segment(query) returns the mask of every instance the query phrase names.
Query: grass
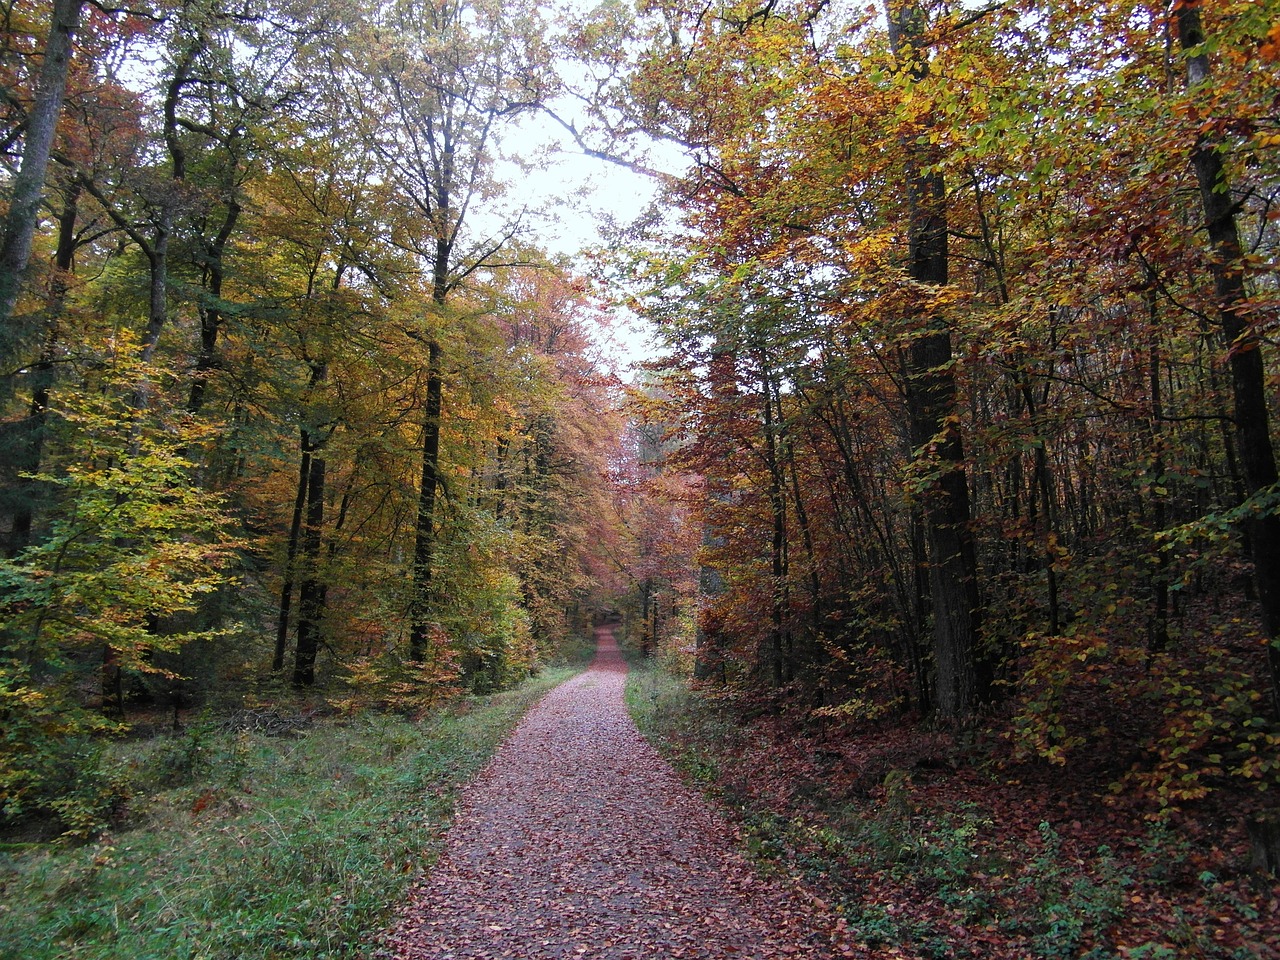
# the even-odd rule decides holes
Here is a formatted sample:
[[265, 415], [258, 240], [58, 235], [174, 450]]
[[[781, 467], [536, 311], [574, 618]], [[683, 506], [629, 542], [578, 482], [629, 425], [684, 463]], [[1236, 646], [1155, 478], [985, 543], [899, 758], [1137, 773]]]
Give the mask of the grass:
[[659, 748], [669, 762], [688, 780], [706, 789], [713, 789], [721, 780], [723, 759], [741, 751], [747, 734], [743, 727], [730, 721], [727, 716], [711, 709], [675, 674], [654, 660], [629, 657], [629, 670], [625, 693], [626, 706], [641, 733]]
[[438, 855], [459, 788], [477, 772], [528, 706], [580, 668], [559, 666], [504, 694], [461, 700], [419, 723], [386, 714], [314, 723], [293, 737], [219, 732], [210, 725], [196, 725], [180, 735], [116, 747], [112, 760], [133, 780], [134, 796], [124, 827], [80, 847], [59, 843], [0, 843], [0, 958], [31, 960], [215, 960], [219, 958], [353, 958], [367, 954], [393, 908]]

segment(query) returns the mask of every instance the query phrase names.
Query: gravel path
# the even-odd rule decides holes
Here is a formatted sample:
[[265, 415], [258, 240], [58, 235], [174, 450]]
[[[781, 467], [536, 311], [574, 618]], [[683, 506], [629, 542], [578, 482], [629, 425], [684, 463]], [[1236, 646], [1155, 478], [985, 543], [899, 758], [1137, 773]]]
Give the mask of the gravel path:
[[448, 837], [444, 855], [404, 909], [383, 944], [389, 955], [404, 960], [446, 960], [574, 958], [726, 958], [825, 957], [830, 921], [816, 918], [805, 900], [789, 888], [761, 879], [735, 851], [725, 823], [701, 796], [685, 788], [633, 725], [622, 700], [626, 669], [608, 628], [597, 631], [598, 653], [590, 669], [552, 691], [524, 719], [469, 790]]

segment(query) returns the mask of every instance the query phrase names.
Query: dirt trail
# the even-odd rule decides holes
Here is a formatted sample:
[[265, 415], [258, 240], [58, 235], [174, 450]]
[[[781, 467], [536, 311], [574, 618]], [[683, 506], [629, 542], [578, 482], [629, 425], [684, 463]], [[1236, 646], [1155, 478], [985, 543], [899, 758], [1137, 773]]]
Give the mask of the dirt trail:
[[590, 669], [552, 691], [524, 719], [466, 795], [440, 861], [401, 913], [401, 920], [384, 941], [385, 955], [406, 960], [488, 958], [723, 958], [826, 957], [829, 921], [815, 917], [805, 901], [786, 887], [760, 879], [734, 850], [726, 825], [703, 798], [687, 789], [636, 730], [622, 702], [626, 668], [608, 627], [597, 631], [598, 652]]

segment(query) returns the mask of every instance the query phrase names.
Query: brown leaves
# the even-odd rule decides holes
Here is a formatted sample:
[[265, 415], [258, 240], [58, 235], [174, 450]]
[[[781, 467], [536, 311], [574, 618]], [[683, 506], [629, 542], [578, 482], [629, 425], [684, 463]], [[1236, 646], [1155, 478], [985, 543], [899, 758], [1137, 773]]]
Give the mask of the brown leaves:
[[600, 650], [592, 669], [552, 692], [526, 718], [465, 799], [443, 859], [402, 911], [400, 923], [384, 940], [392, 955], [403, 960], [520, 957], [701, 958], [737, 956], [760, 958], [825, 956], [825, 923], [805, 900], [780, 884], [763, 881], [733, 849], [727, 826], [700, 796], [686, 789], [636, 730], [621, 699], [625, 672], [609, 632], [602, 631]]

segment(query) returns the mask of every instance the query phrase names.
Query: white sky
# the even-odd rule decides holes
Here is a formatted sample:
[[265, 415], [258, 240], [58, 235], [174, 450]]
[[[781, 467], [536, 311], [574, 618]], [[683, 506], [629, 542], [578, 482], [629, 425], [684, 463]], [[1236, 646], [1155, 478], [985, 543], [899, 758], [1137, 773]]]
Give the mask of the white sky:
[[[658, 181], [619, 165], [583, 154], [567, 132], [548, 116], [534, 113], [526, 116], [517, 126], [503, 136], [503, 153], [537, 166], [528, 173], [511, 162], [499, 164], [499, 176], [511, 184], [508, 202], [528, 209], [535, 242], [553, 255], [564, 257], [584, 275], [591, 270], [582, 252], [609, 246], [611, 227], [625, 227], [643, 215], [658, 194]], [[628, 367], [650, 354], [647, 344], [649, 333], [642, 321], [624, 308], [610, 308], [610, 327], [598, 331], [597, 341], [605, 355], [615, 363], [619, 374], [629, 379]]]

